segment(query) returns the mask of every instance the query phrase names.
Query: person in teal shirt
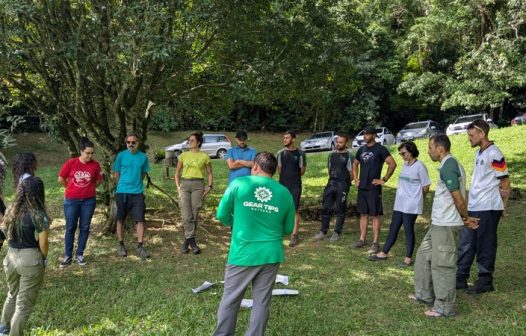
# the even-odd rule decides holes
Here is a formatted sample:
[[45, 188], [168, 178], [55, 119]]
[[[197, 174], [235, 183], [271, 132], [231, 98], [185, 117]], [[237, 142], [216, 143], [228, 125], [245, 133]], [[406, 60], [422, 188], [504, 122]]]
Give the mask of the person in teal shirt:
[[224, 226], [232, 226], [232, 233], [231, 244], [226, 267], [224, 281], [224, 293], [217, 312], [218, 319], [216, 328], [213, 335], [233, 335], [235, 331], [238, 310], [248, 285], [252, 283], [253, 304], [249, 326], [248, 335], [263, 335], [269, 315], [269, 310], [273, 285], [281, 263], [284, 261], [283, 236], [291, 233], [294, 227], [295, 207], [292, 197], [288, 189], [272, 179], [277, 167], [277, 158], [272, 154], [265, 151], [256, 155], [255, 162], [251, 170], [251, 176], [239, 177], [232, 181], [222, 198], [218, 207], [216, 217]]
[[143, 259], [149, 257], [149, 253], [143, 248], [144, 223], [145, 203], [143, 181], [145, 175], [149, 172], [150, 168], [148, 159], [146, 155], [138, 149], [140, 143], [138, 135], [134, 133], [130, 133], [126, 138], [127, 149], [118, 154], [113, 165], [113, 172], [117, 183], [116, 194], [115, 194], [117, 209], [117, 224], [116, 229], [119, 242], [118, 255], [122, 257], [126, 257], [127, 253], [124, 242], [124, 221], [130, 212], [136, 224], [137, 238], [137, 256]]

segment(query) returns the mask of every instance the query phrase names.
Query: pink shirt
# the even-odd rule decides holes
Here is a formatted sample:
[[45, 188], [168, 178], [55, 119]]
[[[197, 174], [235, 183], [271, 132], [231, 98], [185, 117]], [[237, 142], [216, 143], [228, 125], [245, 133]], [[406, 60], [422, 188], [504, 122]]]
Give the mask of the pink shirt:
[[67, 160], [61, 169], [59, 176], [65, 179], [67, 183], [65, 193], [65, 197], [69, 199], [83, 199], [95, 197], [96, 193], [96, 182], [103, 179], [100, 164], [94, 160], [84, 163], [82, 163], [78, 157]]

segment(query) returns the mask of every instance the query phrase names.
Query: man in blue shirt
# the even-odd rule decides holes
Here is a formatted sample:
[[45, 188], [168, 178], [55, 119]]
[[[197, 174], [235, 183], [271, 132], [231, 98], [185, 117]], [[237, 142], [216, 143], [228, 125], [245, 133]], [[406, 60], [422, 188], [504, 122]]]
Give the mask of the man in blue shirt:
[[145, 175], [149, 172], [150, 168], [148, 159], [146, 155], [138, 149], [140, 144], [138, 136], [134, 133], [130, 133], [126, 138], [127, 149], [118, 154], [113, 165], [113, 170], [117, 185], [115, 197], [117, 208], [117, 225], [116, 229], [119, 242], [118, 256], [127, 257], [127, 252], [124, 243], [124, 221], [130, 212], [136, 224], [137, 240], [137, 256], [143, 259], [149, 257], [149, 253], [143, 249], [144, 223], [144, 218], [145, 208], [143, 180]]
[[226, 154], [226, 159], [227, 165], [229, 169], [228, 179], [228, 183], [229, 183], [236, 178], [242, 176], [249, 176], [251, 173], [251, 169], [253, 166], [256, 155], [256, 151], [252, 148], [247, 146], [247, 139], [248, 137], [246, 132], [242, 130], [236, 132], [236, 138], [237, 146], [229, 149]]

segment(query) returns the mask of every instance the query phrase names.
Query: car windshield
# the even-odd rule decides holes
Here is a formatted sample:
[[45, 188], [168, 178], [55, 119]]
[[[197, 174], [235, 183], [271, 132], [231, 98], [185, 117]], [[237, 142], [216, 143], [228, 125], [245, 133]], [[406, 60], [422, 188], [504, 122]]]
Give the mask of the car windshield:
[[383, 134], [384, 131], [383, 128], [377, 128], [376, 130], [377, 134]]
[[456, 119], [455, 124], [463, 123], [472, 122], [479, 119], [484, 119], [482, 114], [478, 115], [474, 115], [470, 116], [460, 117]]
[[416, 123], [411, 123], [406, 125], [403, 129], [403, 130], [407, 130], [418, 129], [426, 128], [428, 124], [427, 122], [414, 122]]
[[319, 133], [311, 135], [309, 139], [315, 139], [331, 137], [333, 135], [329, 132], [324, 132], [326, 133]]

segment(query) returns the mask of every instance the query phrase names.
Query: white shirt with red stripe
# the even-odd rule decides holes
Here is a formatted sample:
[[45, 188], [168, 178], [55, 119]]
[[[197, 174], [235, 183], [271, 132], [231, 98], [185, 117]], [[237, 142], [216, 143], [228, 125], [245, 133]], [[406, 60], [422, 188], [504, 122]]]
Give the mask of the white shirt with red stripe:
[[499, 191], [500, 183], [500, 179], [508, 176], [508, 170], [504, 156], [497, 146], [492, 143], [483, 150], [478, 150], [475, 155], [474, 165], [468, 201], [468, 211], [475, 211], [504, 210], [504, 204]]

